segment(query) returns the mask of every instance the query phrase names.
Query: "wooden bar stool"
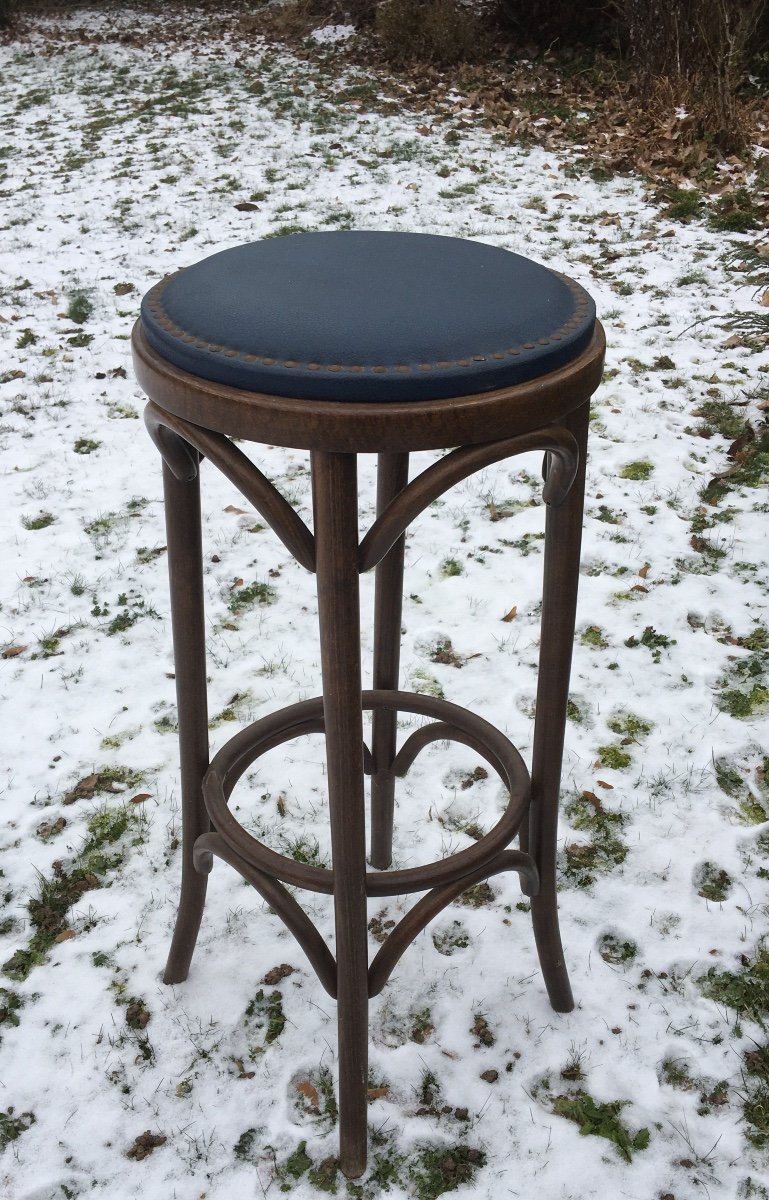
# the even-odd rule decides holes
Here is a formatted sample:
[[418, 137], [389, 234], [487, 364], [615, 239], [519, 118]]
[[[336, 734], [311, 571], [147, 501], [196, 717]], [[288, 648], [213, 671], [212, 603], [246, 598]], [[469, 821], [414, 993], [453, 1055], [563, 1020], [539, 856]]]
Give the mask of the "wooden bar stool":
[[[405, 950], [430, 920], [466, 889], [501, 871], [516, 870], [531, 909], [539, 959], [552, 1007], [562, 1013], [574, 1007], [558, 926], [555, 879], [558, 798], [577, 593], [589, 400], [601, 378], [605, 340], [591, 299], [579, 284], [523, 257], [487, 245], [447, 237], [389, 232], [332, 232], [282, 237], [225, 250], [163, 280], [146, 294], [132, 340], [136, 373], [149, 398], [146, 421], [163, 460], [183, 802], [183, 867], [179, 911], [164, 980], [175, 984], [187, 978], [214, 855], [230, 864], [265, 898], [300, 942], [326, 991], [338, 1002], [340, 1150], [342, 1172], [353, 1179], [365, 1171], [367, 1146], [368, 998], [379, 993]], [[540, 654], [531, 776], [517, 750], [490, 723], [445, 700], [398, 690], [405, 528], [450, 486], [490, 464], [531, 449], [543, 451], [547, 510]], [[209, 763], [199, 481], [201, 457], [218, 467], [258, 510], [299, 563], [317, 575], [323, 695], [267, 716], [235, 735]], [[424, 745], [451, 738], [475, 749], [501, 778], [510, 800], [499, 823], [473, 846], [425, 866], [391, 871], [394, 788]], [[305, 733], [325, 732], [333, 869], [298, 863], [271, 850], [240, 826], [227, 805], [239, 778], [262, 753]], [[307, 449], [312, 453], [313, 531], [229, 438]], [[426, 891], [368, 964], [367, 898]], [[362, 692], [358, 574], [376, 567], [374, 688]], [[335, 956], [285, 884], [334, 895]], [[378, 453], [377, 517], [359, 542], [357, 454]], [[409, 451], [450, 449], [409, 483]], [[399, 711], [431, 719], [396, 746]], [[364, 775], [371, 775], [371, 872], [366, 869]], [[362, 711], [372, 710], [372, 747], [364, 745]]]

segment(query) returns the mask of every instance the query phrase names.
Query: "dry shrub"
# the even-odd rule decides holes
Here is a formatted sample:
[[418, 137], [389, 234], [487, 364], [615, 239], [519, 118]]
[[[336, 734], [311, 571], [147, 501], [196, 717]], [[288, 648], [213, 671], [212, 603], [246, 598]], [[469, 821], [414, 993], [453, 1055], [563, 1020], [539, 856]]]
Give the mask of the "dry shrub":
[[637, 72], [641, 94], [647, 99], [657, 94], [663, 81], [667, 81], [676, 103], [687, 108], [694, 118], [697, 135], [712, 139], [725, 153], [745, 148], [746, 136], [738, 94], [757, 29], [766, 16], [767, 0], [623, 0], [623, 14], [631, 60]]
[[564, 50], [577, 45], [600, 45], [610, 40], [616, 6], [612, 0], [586, 0], [582, 3], [566, 3], [562, 0], [497, 0], [492, 18], [497, 27], [521, 43]]
[[487, 44], [487, 35], [477, 14], [454, 0], [430, 0], [426, 3], [419, 3], [414, 0], [390, 0], [376, 10], [375, 29], [385, 54], [389, 61], [396, 64], [413, 61], [444, 66], [477, 58]]

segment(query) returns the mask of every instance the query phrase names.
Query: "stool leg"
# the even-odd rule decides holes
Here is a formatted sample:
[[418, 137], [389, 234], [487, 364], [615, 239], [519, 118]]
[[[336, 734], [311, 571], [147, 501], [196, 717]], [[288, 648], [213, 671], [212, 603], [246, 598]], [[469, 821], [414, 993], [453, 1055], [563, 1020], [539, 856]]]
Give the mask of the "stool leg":
[[163, 470], [174, 654], [179, 730], [182, 808], [182, 877], [180, 901], [172, 942], [163, 978], [166, 984], [178, 983], [186, 979], [200, 926], [206, 894], [207, 876], [198, 873], [193, 866], [193, 847], [198, 836], [211, 829], [200, 784], [208, 766], [208, 732], [199, 473], [191, 480], [179, 481], [164, 461]]
[[[373, 687], [377, 690], [398, 690], [405, 541], [405, 533], [395, 543], [376, 568], [375, 587]], [[372, 754], [374, 765], [371, 788], [372, 825], [371, 830], [371, 865], [384, 870], [391, 865], [395, 779], [390, 769], [396, 751], [397, 711], [379, 708], [374, 710], [372, 729]], [[408, 453], [381, 453], [378, 457], [377, 500], [377, 515], [381, 514], [391, 501], [408, 483]]]
[[572, 1011], [574, 1003], [561, 943], [556, 896], [556, 857], [559, 793], [579, 575], [589, 403], [584, 404], [560, 423], [570, 429], [578, 442], [580, 459], [577, 476], [563, 505], [547, 509], [542, 620], [532, 768], [532, 796], [528, 833], [528, 848], [537, 865], [540, 879], [539, 894], [531, 899], [532, 920], [539, 958], [552, 1008], [559, 1012]]
[[340, 1162], [345, 1176], [355, 1179], [365, 1171], [367, 1150], [368, 976], [365, 813], [362, 732], [359, 581], [357, 561], [358, 527], [357, 469], [355, 455], [326, 452], [312, 452], [312, 473], [318, 600], [334, 886], [339, 1055]]

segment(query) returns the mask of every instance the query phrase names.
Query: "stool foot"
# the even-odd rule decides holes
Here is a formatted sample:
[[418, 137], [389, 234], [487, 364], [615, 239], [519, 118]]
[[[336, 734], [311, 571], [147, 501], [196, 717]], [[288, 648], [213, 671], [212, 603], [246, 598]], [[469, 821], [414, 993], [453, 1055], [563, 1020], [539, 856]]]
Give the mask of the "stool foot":
[[172, 942], [163, 976], [163, 983], [168, 984], [182, 983], [187, 978], [202, 918], [206, 895], [207, 878], [193, 871], [188, 873], [183, 871], [183, 876], [180, 901]]
[[316, 545], [317, 585], [332, 852], [336, 944], [339, 1069], [340, 1156], [343, 1173], [355, 1179], [365, 1171], [367, 1150], [368, 1010], [368, 966], [365, 814], [360, 653], [360, 618], [357, 550], [358, 520], [356, 456], [349, 454], [314, 451], [312, 455], [313, 508]]
[[558, 917], [555, 889], [548, 889], [531, 898], [531, 910], [534, 934], [541, 968], [551, 1005], [555, 1012], [564, 1013], [573, 1011], [574, 1001], [563, 952]]
[[[207, 876], [196, 872], [193, 859], [195, 840], [211, 828], [202, 793], [202, 780], [208, 766], [208, 734], [200, 495], [198, 471], [186, 478], [176, 477], [170, 459], [164, 459], [163, 470], [180, 751], [182, 815], [182, 880], [180, 900], [171, 947], [163, 978], [166, 983], [178, 983], [186, 979], [201, 922], [206, 894]], [[179, 459], [185, 446], [190, 460], [197, 454], [178, 435], [168, 433], [165, 445], [173, 444]]]
[[[373, 686], [375, 690], [394, 690], [398, 688], [405, 544], [405, 534], [400, 536], [376, 567], [375, 590]], [[372, 755], [375, 767], [371, 787], [371, 865], [378, 869], [387, 869], [391, 864], [392, 854], [395, 778], [389, 771], [396, 752], [397, 714], [394, 710], [378, 709], [373, 713], [372, 736]], [[381, 515], [408, 483], [409, 454], [405, 453], [381, 453], [378, 457], [377, 492], [377, 516]]]

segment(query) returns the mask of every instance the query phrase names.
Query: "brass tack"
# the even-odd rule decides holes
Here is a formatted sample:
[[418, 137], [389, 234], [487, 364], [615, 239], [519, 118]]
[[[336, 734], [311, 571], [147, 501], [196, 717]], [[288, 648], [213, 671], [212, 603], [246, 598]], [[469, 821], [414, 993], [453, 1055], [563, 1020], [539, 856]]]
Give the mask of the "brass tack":
[[562, 332], [557, 332], [552, 334], [550, 340], [553, 341], [558, 341], [562, 340], [563, 336]]
[[438, 369], [449, 369], [453, 364], [449, 361], [439, 361], [436, 365]]
[[282, 365], [286, 368], [293, 368], [298, 365], [297, 361], [293, 360], [285, 360]]
[[505, 355], [501, 353], [497, 352], [496, 352], [491, 356], [496, 360], [500, 360], [504, 359]]
[[513, 347], [508, 349], [506, 353], [511, 356], [518, 356], [521, 352], [520, 348], [516, 347]]
[[349, 372], [358, 373], [362, 373], [364, 369], [362, 365], [353, 365], [348, 368]]
[[343, 368], [338, 364], [329, 364], [326, 369], [330, 372], [336, 373], [340, 372]]
[[487, 356], [478, 354], [473, 356], [473, 361], [480, 362], [486, 361], [486, 357]]
[[432, 364], [427, 363], [418, 364], [421, 371], [429, 371], [433, 369]]
[[523, 346], [524, 349], [532, 349], [536, 348], [536, 343], [532, 343], [528, 342], [530, 343], [524, 343]]
[[[405, 365], [397, 365], [395, 369], [397, 373], [405, 374], [410, 372], [410, 367]], [[424, 365], [419, 369], [425, 369]]]
[[239, 357], [239, 353], [235, 350], [231, 349], [227, 349], [222, 352], [226, 355], [225, 356], [234, 358]]
[[320, 364], [315, 362], [311, 362], [307, 364], [309, 370], [315, 371], [320, 369]]
[[467, 359], [457, 360], [457, 365], [465, 367], [471, 365], [471, 361]]
[[544, 337], [539, 339], [538, 340], [538, 344], [543, 345], [548, 345], [550, 342], [550, 337]]
[[269, 366], [275, 365], [276, 361], [274, 358], [265, 358], [262, 360], [264, 365]]
[[372, 366], [372, 372], [380, 374], [387, 373], [387, 367], [383, 366]]
[[194, 336], [187, 333], [183, 333], [179, 336], [184, 342], [189, 343], [194, 342], [195, 340]]
[[248, 354], [243, 356], [243, 360], [246, 362], [251, 363], [258, 361], [257, 356], [252, 354]]

